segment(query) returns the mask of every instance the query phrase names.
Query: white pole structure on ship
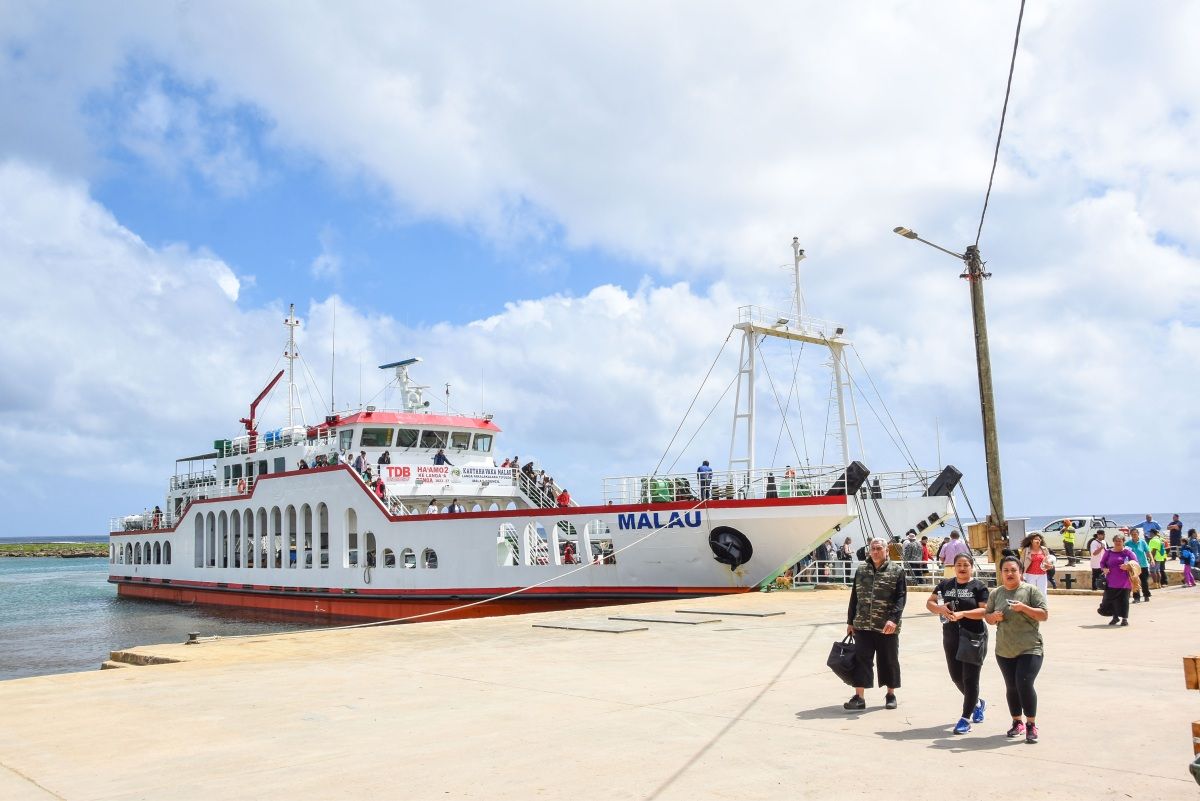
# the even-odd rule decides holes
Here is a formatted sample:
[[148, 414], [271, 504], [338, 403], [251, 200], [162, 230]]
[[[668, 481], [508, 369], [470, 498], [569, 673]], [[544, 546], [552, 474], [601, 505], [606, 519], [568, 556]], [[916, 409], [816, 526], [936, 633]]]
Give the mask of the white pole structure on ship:
[[294, 411], [297, 406], [297, 391], [294, 379], [294, 362], [298, 355], [296, 350], [295, 339], [295, 330], [300, 324], [294, 313], [294, 304], [289, 305], [289, 315], [284, 324], [289, 328], [289, 337], [287, 349], [284, 355], [288, 360], [288, 428], [291, 429], [294, 425]]
[[794, 237], [792, 243], [794, 254], [794, 285], [796, 316], [796, 326], [800, 326], [804, 311], [800, 277], [800, 263], [805, 257], [805, 251], [800, 247], [798, 237]]

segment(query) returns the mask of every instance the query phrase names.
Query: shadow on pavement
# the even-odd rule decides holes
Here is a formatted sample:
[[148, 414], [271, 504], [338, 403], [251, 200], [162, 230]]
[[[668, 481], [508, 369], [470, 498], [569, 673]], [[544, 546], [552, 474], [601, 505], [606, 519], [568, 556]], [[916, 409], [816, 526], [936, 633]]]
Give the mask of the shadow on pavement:
[[852, 720], [859, 718], [865, 714], [883, 710], [882, 704], [873, 708], [869, 704], [866, 709], [850, 711], [843, 708], [841, 704], [796, 712], [795, 717], [800, 720], [835, 719], [839, 718]]
[[998, 749], [1019, 743], [1024, 744], [1023, 739], [1009, 739], [1002, 733], [991, 736], [968, 735], [958, 736], [951, 734], [952, 724], [910, 729], [901, 731], [879, 731], [874, 733], [883, 739], [897, 741], [916, 741], [927, 740], [929, 748], [959, 752], [969, 752]]

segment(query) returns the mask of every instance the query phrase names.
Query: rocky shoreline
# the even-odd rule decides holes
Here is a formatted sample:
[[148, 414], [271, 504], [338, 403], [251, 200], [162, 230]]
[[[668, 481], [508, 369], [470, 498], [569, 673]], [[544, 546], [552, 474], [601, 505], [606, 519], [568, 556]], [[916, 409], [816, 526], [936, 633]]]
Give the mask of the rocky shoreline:
[[78, 558], [108, 557], [108, 545], [104, 543], [65, 543], [30, 543], [0, 544], [0, 558], [26, 557], [33, 558], [39, 557]]

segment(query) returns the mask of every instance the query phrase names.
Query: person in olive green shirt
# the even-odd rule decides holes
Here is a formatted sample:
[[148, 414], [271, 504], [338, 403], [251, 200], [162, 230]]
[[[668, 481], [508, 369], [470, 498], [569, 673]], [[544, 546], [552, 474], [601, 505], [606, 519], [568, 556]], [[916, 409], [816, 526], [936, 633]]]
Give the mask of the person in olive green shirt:
[[984, 621], [997, 626], [996, 658], [1006, 684], [1006, 697], [1013, 723], [1007, 737], [1017, 737], [1024, 733], [1027, 744], [1038, 742], [1038, 729], [1036, 724], [1037, 696], [1034, 684], [1042, 665], [1044, 650], [1039, 624], [1049, 618], [1045, 595], [1036, 587], [1022, 581], [1020, 560], [1009, 555], [1000, 561], [1000, 584], [989, 596], [986, 609], [967, 613], [972, 616], [982, 614]]

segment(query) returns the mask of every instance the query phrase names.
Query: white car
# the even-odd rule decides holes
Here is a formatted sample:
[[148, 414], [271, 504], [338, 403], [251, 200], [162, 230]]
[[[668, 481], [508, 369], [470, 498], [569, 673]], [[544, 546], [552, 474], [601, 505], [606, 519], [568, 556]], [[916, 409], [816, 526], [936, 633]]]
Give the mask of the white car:
[[[1106, 543], [1111, 546], [1113, 534], [1125, 532], [1126, 528], [1106, 518], [1098, 516], [1069, 516], [1075, 528], [1075, 548], [1077, 556], [1081, 553], [1086, 556], [1088, 552], [1087, 544], [1098, 530], [1103, 530]], [[1043, 545], [1057, 554], [1065, 553], [1062, 538], [1064, 521], [1069, 518], [1065, 516], [1050, 523], [1040, 530], [1027, 532], [1028, 535], [1037, 534], [1042, 537]]]

